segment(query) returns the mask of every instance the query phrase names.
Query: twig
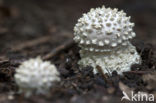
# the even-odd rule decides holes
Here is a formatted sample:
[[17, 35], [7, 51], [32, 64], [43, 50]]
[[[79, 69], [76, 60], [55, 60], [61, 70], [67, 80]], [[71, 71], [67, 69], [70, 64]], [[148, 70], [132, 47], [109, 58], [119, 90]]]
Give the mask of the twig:
[[28, 41], [18, 45], [14, 46], [11, 47], [12, 51], [19, 51], [23, 49], [37, 45], [42, 43], [47, 42], [47, 41], [52, 39], [51, 36], [44, 36], [46, 37], [41, 37], [34, 40]]
[[61, 51], [66, 49], [70, 47], [74, 44], [73, 40], [68, 40], [70, 41], [65, 41], [67, 42], [63, 43], [54, 49], [49, 53], [42, 57], [43, 60], [46, 60], [51, 58], [57, 54]]
[[98, 71], [102, 76], [107, 83], [108, 81], [106, 75], [104, 74], [100, 66], [96, 66], [96, 68]]
[[143, 50], [142, 48], [141, 51], [139, 55], [143, 56], [142, 55], [142, 54], [145, 48], [143, 46]]
[[131, 73], [140, 74], [144, 74], [151, 73], [151, 71], [128, 71], [123, 73]]
[[2, 60], [4, 61], [0, 61], [0, 66], [4, 65], [5, 64], [9, 63], [9, 60]]

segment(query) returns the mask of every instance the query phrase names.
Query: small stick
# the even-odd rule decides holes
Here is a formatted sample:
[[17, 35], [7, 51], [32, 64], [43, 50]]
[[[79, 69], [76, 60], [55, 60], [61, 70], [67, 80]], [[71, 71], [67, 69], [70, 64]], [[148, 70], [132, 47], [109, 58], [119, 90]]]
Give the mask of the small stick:
[[28, 41], [18, 45], [14, 46], [11, 47], [12, 51], [19, 51], [23, 49], [37, 45], [48, 41], [51, 40], [51, 36], [48, 35], [48, 36], [37, 38], [38, 39]]
[[139, 55], [141, 56], [145, 48], [143, 46], [143, 50], [142, 48], [141, 51]]
[[9, 60], [4, 60], [0, 61], [0, 66], [4, 65], [9, 63]]
[[96, 66], [96, 68], [98, 71], [102, 76], [107, 83], [108, 81], [106, 75], [104, 74], [100, 66]]
[[49, 53], [42, 57], [43, 60], [46, 60], [51, 58], [57, 54], [61, 51], [66, 49], [70, 47], [74, 44], [74, 41], [73, 40], [69, 40], [67, 41], [64, 43], [63, 43], [54, 49]]
[[123, 73], [131, 73], [140, 74], [144, 74], [151, 73], [151, 71], [128, 71]]

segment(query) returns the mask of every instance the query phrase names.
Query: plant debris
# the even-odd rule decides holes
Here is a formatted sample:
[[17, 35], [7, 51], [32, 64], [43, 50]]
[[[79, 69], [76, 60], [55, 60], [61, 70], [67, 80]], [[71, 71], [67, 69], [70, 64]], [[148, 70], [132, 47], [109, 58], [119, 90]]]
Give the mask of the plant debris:
[[[154, 21], [155, 21], [155, 1], [139, 0], [135, 1], [131, 0], [113, 0], [93, 1], [87, 0], [83, 1], [77, 0], [72, 1], [72, 0], [67, 1], [59, 0], [48, 0], [44, 1], [40, 0], [37, 1], [33, 0], [16, 0], [16, 2], [13, 0], [1, 0], [3, 1], [0, 5], [0, 20], [1, 18], [0, 25], [0, 75], [0, 103], [105, 103], [120, 103], [122, 95], [122, 90], [130, 91], [133, 90], [136, 92], [141, 91], [147, 93], [152, 93], [156, 96], [155, 80], [156, 64], [156, 48], [155, 37], [156, 39], [155, 30], [156, 25]], [[123, 73], [123, 76], [118, 75], [116, 71], [113, 71], [112, 75], [99, 73], [95, 75], [91, 72], [93, 68], [89, 66], [84, 68], [80, 68], [77, 63], [80, 59], [79, 52], [79, 47], [72, 41], [73, 35], [73, 26], [78, 18], [86, 11], [93, 7], [97, 7], [103, 4], [113, 7], [122, 8], [132, 15], [133, 20], [136, 24], [135, 30], [137, 35], [136, 39], [132, 41], [133, 45], [137, 48], [138, 53], [140, 54], [143, 61], [141, 65], [136, 64], [131, 67], [131, 71]], [[60, 74], [61, 78], [61, 82], [51, 89], [49, 94], [44, 95], [32, 96], [28, 99], [25, 99], [18, 91], [18, 87], [15, 83], [14, 76], [16, 68], [24, 61], [38, 56], [41, 56], [43, 59], [48, 60], [52, 63], [56, 65]], [[25, 27], [25, 23], [27, 27], [32, 29], [20, 29]], [[29, 35], [22, 35], [27, 34]]]

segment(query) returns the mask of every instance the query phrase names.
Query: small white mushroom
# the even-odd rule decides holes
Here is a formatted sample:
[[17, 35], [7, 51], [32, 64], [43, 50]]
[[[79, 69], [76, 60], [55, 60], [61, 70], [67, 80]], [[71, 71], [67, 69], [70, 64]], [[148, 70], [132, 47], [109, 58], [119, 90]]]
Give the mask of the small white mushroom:
[[[128, 41], [137, 35], [133, 32], [133, 28], [134, 24], [130, 22], [130, 17], [125, 16], [127, 14], [122, 11], [118, 11], [118, 9], [105, 8], [104, 6], [101, 8], [92, 9], [87, 13], [85, 14], [79, 19], [77, 24], [75, 25], [74, 30], [75, 38], [79, 38], [81, 40], [75, 39], [74, 39], [79, 45], [81, 48], [80, 53], [81, 59], [78, 63], [81, 67], [90, 66], [94, 67], [94, 73], [98, 72], [96, 68], [98, 66], [97, 65], [101, 67], [104, 73], [112, 72], [115, 70], [120, 74], [125, 71], [129, 71], [132, 64], [139, 64], [141, 63], [141, 59], [137, 52], [135, 47]], [[131, 51], [135, 51], [132, 55]], [[91, 32], [88, 31], [91, 30]]]
[[26, 97], [28, 97], [34, 93], [37, 94], [43, 94], [47, 93], [50, 88], [50, 87], [54, 85], [54, 82], [60, 81], [59, 73], [56, 68], [55, 65], [51, 64], [50, 62], [46, 61], [45, 62], [41, 60], [42, 59], [38, 57], [38, 58], [28, 60], [24, 62], [16, 69], [16, 73], [14, 77], [17, 84], [19, 86], [20, 92], [24, 93]]

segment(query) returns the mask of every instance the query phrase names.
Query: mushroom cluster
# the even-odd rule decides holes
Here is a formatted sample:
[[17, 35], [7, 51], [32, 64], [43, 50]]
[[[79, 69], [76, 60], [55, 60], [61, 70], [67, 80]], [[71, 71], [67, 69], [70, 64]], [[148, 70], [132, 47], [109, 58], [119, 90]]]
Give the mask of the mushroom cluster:
[[34, 93], [38, 94], [42, 94], [47, 93], [50, 88], [56, 81], [60, 81], [59, 73], [54, 65], [47, 61], [43, 62], [40, 57], [23, 62], [16, 70], [15, 79], [15, 81], [19, 87], [20, 91], [24, 93], [26, 97], [28, 97]]
[[80, 48], [81, 48], [80, 53], [81, 59], [78, 64], [82, 67], [88, 66], [92, 66], [94, 69], [94, 73], [98, 72], [96, 68], [98, 66], [100, 66], [103, 72], [106, 73], [110, 73], [114, 71], [115, 70], [120, 74], [125, 71], [129, 71], [132, 64], [139, 64], [141, 63], [141, 59], [137, 52], [135, 47], [131, 44], [129, 40], [136, 36], [135, 32], [133, 31], [134, 23], [130, 23], [130, 16], [128, 17], [127, 18], [126, 13], [117, 9], [105, 8], [104, 6], [101, 8], [91, 9], [88, 13], [84, 14], [83, 15], [78, 21], [74, 28], [74, 41], [78, 43]]

